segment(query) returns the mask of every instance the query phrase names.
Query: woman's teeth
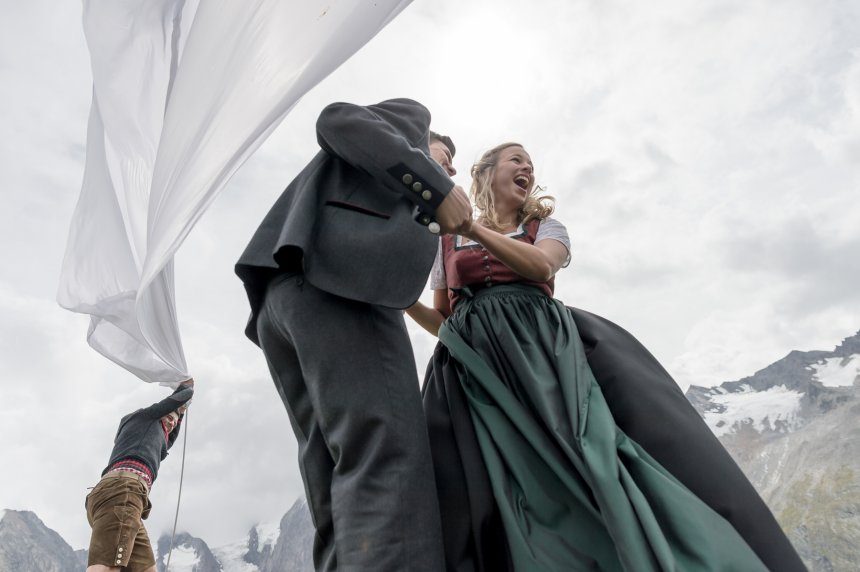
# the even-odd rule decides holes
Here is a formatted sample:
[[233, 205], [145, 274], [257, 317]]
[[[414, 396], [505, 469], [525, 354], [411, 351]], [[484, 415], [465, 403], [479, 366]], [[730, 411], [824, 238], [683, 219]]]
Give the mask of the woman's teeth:
[[527, 190], [529, 182], [528, 178], [523, 176], [515, 177], [514, 181], [517, 186], [524, 190]]

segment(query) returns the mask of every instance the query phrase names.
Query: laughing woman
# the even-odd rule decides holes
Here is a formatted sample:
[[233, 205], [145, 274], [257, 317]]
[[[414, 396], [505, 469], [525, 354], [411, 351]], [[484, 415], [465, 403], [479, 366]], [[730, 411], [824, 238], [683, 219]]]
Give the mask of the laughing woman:
[[[553, 199], [537, 197], [531, 158], [520, 144], [506, 143], [487, 151], [473, 169], [472, 197], [481, 216], [465, 236], [443, 236], [431, 279], [435, 307], [416, 304], [407, 313], [440, 340], [425, 379], [424, 398], [443, 522], [448, 570], [510, 570], [743, 571], [804, 569], [770, 512], [683, 396], [659, 364], [626, 332], [597, 316], [568, 308], [553, 297], [554, 274], [569, 261], [569, 238], [563, 225], [550, 217]], [[612, 345], [621, 340], [622, 359]]]

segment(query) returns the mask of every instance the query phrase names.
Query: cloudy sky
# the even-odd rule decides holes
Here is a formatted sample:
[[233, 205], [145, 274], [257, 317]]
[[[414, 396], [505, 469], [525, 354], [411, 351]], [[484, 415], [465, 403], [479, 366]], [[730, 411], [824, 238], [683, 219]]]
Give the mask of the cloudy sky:
[[[538, 181], [559, 200], [556, 216], [568, 226], [574, 242], [574, 263], [557, 277], [557, 296], [567, 303], [606, 316], [634, 333], [673, 374], [681, 386], [710, 385], [748, 375], [795, 349], [830, 349], [860, 327], [860, 4], [851, 0], [669, 1], [644, 3], [612, 1], [417, 0], [353, 58], [310, 93], [238, 173], [180, 248], [176, 259], [177, 301], [186, 354], [199, 390], [191, 414], [180, 527], [217, 545], [241, 538], [256, 521], [276, 521], [302, 492], [294, 438], [259, 351], [241, 335], [248, 308], [232, 264], [281, 189], [317, 151], [313, 126], [318, 110], [335, 99], [367, 104], [391, 97], [413, 97], [432, 109], [435, 128], [455, 137], [459, 183], [468, 187], [467, 169], [483, 150], [504, 140], [522, 141], [535, 161]], [[54, 299], [70, 219], [82, 178], [91, 77], [78, 2], [4, 2], [0, 34], [0, 217], [0, 459], [0, 508], [32, 510], [78, 549], [89, 541], [82, 500], [106, 463], [117, 422], [123, 414], [162, 398], [166, 389], [147, 385], [96, 354], [84, 343], [88, 319], [59, 309]], [[153, 536], [169, 529], [176, 501], [180, 448], [163, 465], [152, 498], [155, 507], [148, 525]], [[435, 340], [410, 325], [419, 370], [423, 370]]]

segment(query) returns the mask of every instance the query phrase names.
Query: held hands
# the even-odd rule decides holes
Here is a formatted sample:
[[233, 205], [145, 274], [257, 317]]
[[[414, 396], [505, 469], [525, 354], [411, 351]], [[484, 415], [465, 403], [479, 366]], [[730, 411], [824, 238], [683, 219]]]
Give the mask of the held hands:
[[440, 226], [442, 234], [464, 234], [470, 230], [472, 223], [472, 208], [465, 192], [461, 186], [455, 185], [451, 190], [443, 201], [436, 210], [436, 220]]

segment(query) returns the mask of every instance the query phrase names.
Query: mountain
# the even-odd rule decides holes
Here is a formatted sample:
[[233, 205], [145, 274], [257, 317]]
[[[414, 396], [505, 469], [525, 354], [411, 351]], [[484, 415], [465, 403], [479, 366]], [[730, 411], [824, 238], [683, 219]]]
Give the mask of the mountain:
[[[170, 572], [313, 572], [312, 549], [314, 532], [306, 502], [299, 498], [277, 524], [252, 526], [247, 537], [237, 542], [213, 549], [203, 540], [186, 533], [177, 534], [170, 557]], [[78, 572], [86, 568], [87, 560], [86, 550], [75, 551], [54, 531], [49, 528], [31, 511], [0, 510], [0, 572]], [[156, 545], [157, 571], [165, 572], [170, 544], [170, 535], [162, 535]]]
[[[176, 572], [222, 572], [222, 566], [204, 541], [187, 533], [180, 533], [174, 539], [172, 553], [170, 551], [169, 570]], [[167, 568], [168, 559], [167, 554], [170, 549], [170, 535], [162, 535], [157, 542], [157, 550], [156, 565], [158, 572], [164, 572]]]
[[0, 571], [31, 572], [77, 572], [86, 568], [86, 551], [74, 551], [56, 532], [49, 528], [33, 513], [28, 511], [0, 510]]
[[844, 340], [832, 351], [795, 351], [751, 376], [710, 388], [690, 386], [687, 397], [738, 463], [768, 504], [809, 568], [812, 572], [853, 571], [860, 569], [860, 336], [860, 332]]
[[[251, 528], [247, 537], [237, 542], [212, 549], [202, 540], [185, 533], [177, 536], [174, 540], [169, 569], [173, 572], [313, 572], [312, 556], [313, 530], [306, 501], [301, 499], [296, 501], [278, 523], [266, 525], [258, 525]], [[158, 542], [157, 568], [159, 572], [164, 572], [170, 543], [170, 535], [163, 535]]]

